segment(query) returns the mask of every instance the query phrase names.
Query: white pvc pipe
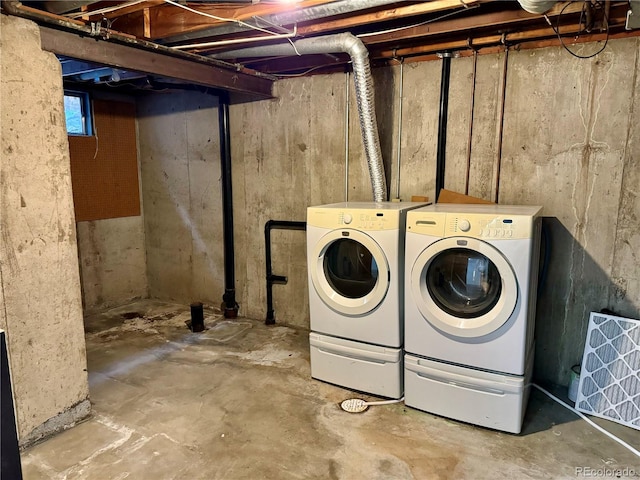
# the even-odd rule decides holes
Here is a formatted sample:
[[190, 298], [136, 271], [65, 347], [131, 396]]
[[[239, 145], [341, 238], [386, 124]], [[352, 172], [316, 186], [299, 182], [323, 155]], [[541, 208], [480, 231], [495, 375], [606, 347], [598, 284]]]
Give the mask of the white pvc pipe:
[[574, 413], [580, 417], [590, 425], [608, 437], [621, 445], [640, 458], [640, 452], [636, 449], [611, 433], [598, 425], [586, 416], [581, 412], [572, 407], [549, 392], [543, 388], [536, 384], [530, 384], [548, 396], [555, 401]]

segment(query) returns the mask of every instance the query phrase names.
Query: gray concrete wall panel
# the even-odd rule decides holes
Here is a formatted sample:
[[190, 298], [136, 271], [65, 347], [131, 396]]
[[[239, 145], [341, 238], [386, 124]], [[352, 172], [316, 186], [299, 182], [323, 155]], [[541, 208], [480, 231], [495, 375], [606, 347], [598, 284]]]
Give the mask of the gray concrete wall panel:
[[77, 223], [78, 245], [84, 306], [86, 311], [122, 304], [134, 298], [146, 298], [148, 294], [146, 271], [145, 241], [143, 220], [141, 216], [135, 216]]
[[[581, 361], [590, 311], [608, 308], [618, 309], [619, 313], [637, 317], [639, 305], [623, 305], [611, 301], [610, 292], [617, 290], [612, 264], [621, 246], [615, 239], [627, 235], [630, 230], [618, 233], [619, 223], [628, 221], [630, 211], [620, 212], [621, 196], [628, 198], [630, 185], [623, 186], [623, 175], [631, 158], [627, 142], [631, 127], [635, 76], [628, 73], [636, 70], [638, 40], [632, 39], [613, 42], [600, 56], [588, 60], [576, 59], [560, 48], [512, 52], [510, 56], [500, 188], [500, 203], [543, 204], [545, 216], [552, 217], [552, 268], [549, 273], [548, 284], [539, 301], [537, 331], [537, 374], [558, 383], [567, 383], [570, 367]], [[639, 230], [636, 210], [635, 230]], [[628, 272], [632, 281], [638, 275]], [[635, 298], [640, 298], [640, 293], [636, 289]]]
[[435, 178], [437, 147], [438, 117], [439, 111], [441, 66], [440, 62], [406, 63], [404, 75], [404, 92], [402, 134], [401, 143], [402, 147], [401, 168], [401, 198], [406, 201], [410, 199], [412, 195], [428, 196], [432, 201], [435, 197]]
[[2, 16], [0, 33], [1, 69], [0, 94], [2, 159], [0, 165], [1, 188], [0, 193], [0, 269], [3, 294], [3, 326], [7, 334], [19, 438], [23, 444], [69, 426], [82, 415], [89, 414], [85, 346], [68, 144], [65, 126], [61, 69], [55, 55], [40, 50], [39, 30], [34, 23], [14, 17]]
[[[236, 235], [237, 294], [242, 314], [257, 318], [264, 318], [266, 314], [266, 292], [264, 248], [264, 225], [269, 219], [301, 221], [306, 219], [306, 206], [344, 201], [345, 156], [344, 151], [345, 74], [336, 75], [282, 80], [276, 84], [276, 99], [258, 102], [232, 105], [230, 111], [232, 138], [231, 152], [233, 160], [234, 216]], [[273, 273], [289, 277], [289, 285], [276, 285], [273, 290], [276, 321], [308, 327], [308, 307], [305, 233], [298, 231], [289, 232], [273, 230], [272, 235]]]
[[219, 305], [224, 289], [224, 267], [222, 248], [222, 217], [220, 177], [220, 154], [217, 105], [217, 97], [195, 92], [165, 94], [142, 97], [138, 102], [138, 126], [140, 150], [142, 192], [149, 292], [150, 297], [189, 303], [197, 300]]

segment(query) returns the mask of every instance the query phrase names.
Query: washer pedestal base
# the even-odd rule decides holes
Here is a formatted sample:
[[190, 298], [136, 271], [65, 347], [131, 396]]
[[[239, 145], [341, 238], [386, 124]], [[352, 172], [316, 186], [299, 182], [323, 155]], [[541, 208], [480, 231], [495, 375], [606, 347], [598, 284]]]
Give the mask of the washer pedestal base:
[[525, 376], [508, 375], [468, 368], [406, 354], [404, 360], [405, 404], [410, 407], [456, 420], [511, 433], [520, 433], [530, 390], [530, 382], [533, 363], [533, 354], [529, 355]]
[[402, 349], [378, 346], [310, 332], [310, 341], [311, 373], [313, 378], [351, 389], [375, 395], [395, 399], [401, 398], [403, 394], [402, 367]]

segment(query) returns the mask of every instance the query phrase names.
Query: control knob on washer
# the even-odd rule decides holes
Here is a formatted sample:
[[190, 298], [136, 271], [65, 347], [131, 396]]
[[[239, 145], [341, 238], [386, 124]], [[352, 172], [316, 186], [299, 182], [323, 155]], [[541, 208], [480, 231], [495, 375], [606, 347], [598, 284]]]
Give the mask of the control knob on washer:
[[351, 214], [344, 214], [343, 219], [343, 220], [345, 224], [349, 224], [352, 222], [353, 218]]
[[461, 220], [458, 225], [460, 230], [464, 232], [468, 232], [470, 230], [471, 226], [470, 222], [467, 220]]

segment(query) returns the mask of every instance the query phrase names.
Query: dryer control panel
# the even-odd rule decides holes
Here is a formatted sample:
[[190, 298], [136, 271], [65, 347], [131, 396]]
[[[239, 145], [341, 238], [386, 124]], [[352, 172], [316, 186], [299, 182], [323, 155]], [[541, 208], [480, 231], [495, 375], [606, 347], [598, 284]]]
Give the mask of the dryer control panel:
[[354, 210], [328, 209], [321, 209], [309, 208], [307, 215], [307, 224], [310, 225], [331, 229], [346, 227], [363, 231], [397, 230], [400, 224], [400, 212], [391, 210], [360, 209]]

